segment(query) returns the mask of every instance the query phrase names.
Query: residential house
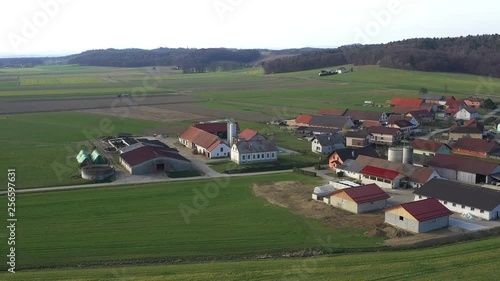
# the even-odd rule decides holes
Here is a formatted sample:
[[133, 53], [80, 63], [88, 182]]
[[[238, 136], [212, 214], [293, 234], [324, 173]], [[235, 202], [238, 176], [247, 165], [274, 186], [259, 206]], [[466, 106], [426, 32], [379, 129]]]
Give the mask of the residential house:
[[184, 171], [192, 169], [190, 161], [179, 154], [177, 150], [168, 149], [168, 147], [162, 147], [147, 145], [140, 143], [141, 144], [134, 145], [133, 148], [119, 155], [119, 162], [128, 172], [134, 175], [170, 171]]
[[410, 121], [403, 119], [399, 119], [401, 120], [396, 120], [389, 124], [388, 122], [387, 128], [388, 127], [397, 129], [405, 135], [406, 135], [412, 132], [414, 128], [414, 123], [413, 125]]
[[461, 138], [452, 145], [453, 149], [452, 150], [454, 154], [459, 154], [464, 155], [484, 158], [488, 158], [491, 156], [498, 157], [500, 150], [500, 145], [496, 141], [483, 139], [465, 138]]
[[300, 126], [295, 129], [296, 132], [300, 134], [313, 135], [333, 134], [335, 134], [341, 132], [341, 129], [324, 128], [320, 127], [310, 127]]
[[416, 139], [412, 141], [411, 145], [413, 148], [413, 153], [419, 155], [428, 155], [432, 156], [436, 154], [447, 154], [447, 155], [451, 154], [451, 150], [450, 146], [444, 143], [438, 141], [423, 139]]
[[352, 120], [361, 122], [370, 121], [378, 122], [379, 126], [382, 123], [386, 122], [387, 118], [388, 118], [387, 114], [383, 112], [372, 111], [358, 110], [354, 110], [348, 109], [344, 112], [343, 116], [350, 117]]
[[424, 105], [421, 105], [416, 107], [412, 106], [397, 105], [392, 108], [392, 112], [394, 113], [401, 114], [406, 114], [409, 112], [413, 111], [417, 111], [424, 110], [429, 112], [430, 113], [434, 114], [437, 110], [437, 106], [434, 104], [428, 104]]
[[443, 105], [445, 104], [447, 100], [444, 96], [434, 95], [429, 95], [425, 94], [427, 95], [421, 95], [420, 98], [424, 100], [425, 103], [433, 103], [439, 105]]
[[323, 154], [329, 154], [338, 149], [343, 148], [345, 147], [344, 143], [345, 141], [341, 134], [333, 134], [331, 135], [323, 135], [315, 136], [312, 140], [312, 144], [311, 146], [312, 152]]
[[394, 124], [395, 121], [400, 120], [406, 120], [412, 123], [413, 127], [417, 127], [419, 124], [419, 123], [414, 117], [410, 116], [406, 116], [402, 114], [391, 114], [388, 118], [385, 125]]
[[193, 153], [203, 155], [209, 158], [213, 158], [230, 157], [230, 149], [228, 145], [217, 136], [213, 134], [207, 132], [201, 129], [191, 126], [179, 134], [179, 142], [186, 147], [192, 150]]
[[338, 190], [331, 193], [329, 201], [331, 206], [357, 214], [378, 210], [386, 207], [387, 201], [390, 197], [388, 194], [375, 184], [369, 184], [356, 187], [347, 188]]
[[336, 129], [351, 128], [355, 125], [354, 124], [351, 118], [342, 116], [328, 115], [313, 115], [309, 122], [309, 126], [312, 127], [318, 127]]
[[[347, 160], [337, 168], [337, 172], [343, 172], [345, 176], [360, 180], [365, 184], [372, 183], [377, 183], [379, 186], [388, 188], [409, 187], [415, 188], [424, 184], [432, 178], [440, 178], [440, 175], [434, 169], [426, 167], [419, 167], [409, 164], [389, 161], [385, 159], [381, 159], [369, 157], [360, 154], [355, 160]], [[363, 170], [366, 166], [370, 166], [367, 170]], [[374, 167], [379, 169], [369, 168]]]
[[498, 163], [472, 158], [464, 158], [459, 156], [440, 154], [436, 154], [428, 163], [429, 167], [434, 168], [443, 178], [460, 181], [473, 184], [484, 183], [490, 183], [494, 181], [494, 177], [500, 176], [500, 166]]
[[[431, 113], [431, 112], [424, 110], [417, 110], [413, 111], [410, 111], [404, 115], [406, 116], [404, 117], [409, 117], [414, 118], [417, 122], [417, 124], [424, 124], [432, 122], [434, 119], [434, 114]], [[408, 120], [412, 122], [413, 123], [411, 124], [416, 123], [411, 120]]]
[[356, 148], [348, 147], [336, 150], [330, 154], [329, 159], [329, 168], [334, 170], [345, 162], [346, 160], [351, 159], [355, 160], [359, 155], [362, 155], [375, 158], [380, 158], [379, 154], [376, 151], [373, 147], [369, 146], [364, 146], [366, 147]]
[[311, 115], [300, 115], [294, 120], [288, 120], [287, 123], [288, 126], [296, 126], [298, 127], [303, 126], [308, 127], [312, 117]]
[[244, 141], [236, 141], [231, 148], [231, 160], [238, 164], [248, 164], [260, 162], [268, 162], [277, 161], [278, 157], [278, 149], [273, 140], [267, 140]]
[[484, 127], [483, 123], [479, 122], [475, 119], [474, 119], [467, 122], [462, 126], [454, 126], [450, 128], [449, 137], [449, 141], [455, 141], [457, 140], [465, 137], [481, 139], [483, 138], [484, 131]]
[[416, 233], [420, 233], [427, 232], [438, 229], [448, 227], [449, 223], [449, 216], [453, 214], [450, 210], [445, 207], [436, 199], [429, 198], [424, 200], [406, 203], [388, 208], [385, 211], [385, 222], [392, 225], [405, 230]]
[[392, 145], [397, 143], [401, 140], [402, 134], [400, 130], [396, 128], [382, 127], [369, 127], [371, 128], [367, 128], [367, 130], [371, 135], [371, 143], [375, 143], [388, 145]]
[[472, 97], [468, 97], [470, 98], [463, 99], [463, 102], [468, 106], [476, 108], [480, 108], [484, 107], [484, 99], [482, 98]]
[[477, 111], [474, 107], [466, 106], [461, 109], [454, 115], [455, 119], [466, 120], [476, 119], [479, 117], [479, 113]]
[[346, 146], [351, 147], [364, 147], [370, 144], [372, 135], [367, 131], [365, 130], [361, 130], [363, 131], [350, 131], [346, 132], [345, 136], [346, 140]]
[[439, 202], [444, 206], [453, 212], [461, 214], [469, 214], [485, 220], [492, 220], [500, 218], [500, 191], [475, 185], [465, 183], [458, 181], [454, 181], [442, 179], [434, 179], [414, 191], [415, 197], [414, 201], [424, 200], [428, 198], [433, 198], [440, 201]]
[[248, 141], [263, 140], [267, 139], [267, 138], [256, 131], [249, 129], [244, 129], [238, 136], [238, 138], [242, 140]]

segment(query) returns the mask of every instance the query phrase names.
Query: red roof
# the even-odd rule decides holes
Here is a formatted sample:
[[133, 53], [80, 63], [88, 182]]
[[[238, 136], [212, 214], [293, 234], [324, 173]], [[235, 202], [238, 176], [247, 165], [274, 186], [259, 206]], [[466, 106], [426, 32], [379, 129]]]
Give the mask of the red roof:
[[400, 174], [398, 171], [391, 170], [377, 167], [368, 165], [366, 165], [360, 172], [360, 173], [377, 177], [386, 179], [393, 180]]
[[417, 107], [411, 106], [395, 105], [397, 106], [394, 106], [392, 111], [395, 113], [404, 114], [405, 114], [412, 111], [419, 111], [424, 110], [430, 112], [432, 111], [433, 107], [432, 105], [418, 106]]
[[437, 141], [424, 139], [414, 139], [411, 144], [414, 149], [422, 150], [427, 151], [435, 152], [439, 150], [445, 144]]
[[498, 163], [483, 160], [472, 158], [466, 158], [458, 156], [442, 154], [436, 154], [428, 163], [429, 166], [432, 167], [444, 168], [456, 171], [460, 171], [470, 173], [484, 175], [489, 175], [493, 173], [499, 167]]
[[379, 126], [371, 126], [373, 127], [368, 127], [367, 130], [369, 133], [374, 134], [392, 135], [393, 136], [397, 135], [398, 132], [400, 132], [400, 130], [396, 128], [385, 127]]
[[337, 115], [341, 116], [345, 113], [346, 109], [337, 109], [323, 108], [319, 110], [319, 114], [326, 115]]
[[459, 109], [462, 105], [463, 102], [460, 100], [449, 100], [444, 104], [449, 108]]
[[258, 132], [250, 129], [244, 129], [239, 135], [239, 137], [245, 140], [245, 141], [249, 141], [254, 137], [259, 134]]
[[[227, 122], [219, 122], [215, 123], [199, 123], [194, 125], [194, 127], [195, 127], [210, 133], [215, 134], [219, 132], [227, 132]], [[238, 123], [236, 123], [237, 129], [237, 131], [239, 131], [239, 127]]]
[[455, 97], [452, 95], [445, 95], [443, 96], [447, 99], [445, 100], [455, 100]]
[[488, 153], [498, 149], [500, 148], [500, 146], [494, 141], [482, 139], [470, 138], [465, 137], [459, 139], [453, 144], [453, 148], [456, 149], [463, 149], [473, 151], [484, 152]]
[[311, 115], [300, 115], [296, 118], [295, 122], [298, 123], [310, 124], [308, 123], [311, 121], [312, 117]]
[[401, 105], [402, 106], [406, 106], [417, 107], [421, 105], [424, 101], [423, 99], [415, 98], [407, 98], [395, 97], [391, 102], [391, 106]]
[[192, 127], [189, 127], [178, 136], [182, 139], [183, 139], [187, 140], [193, 143], [206, 149], [207, 149], [215, 142], [219, 140], [220, 140], [220, 138], [216, 136], [201, 129], [191, 126]]
[[189, 162], [189, 160], [183, 157], [179, 154], [175, 152], [162, 150], [160, 147], [156, 149], [150, 146], [146, 145], [124, 153], [123, 152], [120, 156], [128, 165], [133, 166], [157, 158], [166, 157]]
[[339, 190], [331, 194], [332, 195], [343, 192], [347, 194], [351, 199], [358, 204], [380, 200], [387, 199], [391, 197], [379, 187], [375, 184], [370, 184], [356, 187], [348, 188]]
[[216, 147], [217, 149], [217, 146], [224, 143], [222, 140], [218, 140], [214, 142], [211, 146], [207, 148], [207, 151], [212, 152]]
[[445, 207], [436, 199], [432, 198], [406, 203], [399, 205], [402, 207], [416, 219], [420, 222], [426, 221], [446, 216], [453, 214], [450, 210]]

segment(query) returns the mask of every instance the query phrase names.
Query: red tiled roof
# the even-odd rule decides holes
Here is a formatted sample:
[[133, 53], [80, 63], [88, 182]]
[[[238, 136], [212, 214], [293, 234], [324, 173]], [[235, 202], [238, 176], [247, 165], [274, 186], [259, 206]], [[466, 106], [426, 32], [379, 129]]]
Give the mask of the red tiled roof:
[[455, 97], [452, 95], [444, 95], [444, 97], [448, 100], [455, 100]]
[[430, 112], [431, 112], [433, 107], [432, 105], [420, 106], [415, 107], [413, 106], [409, 106], [395, 105], [392, 110], [394, 113], [405, 114], [412, 111], [417, 111], [424, 110]]
[[295, 122], [298, 123], [310, 124], [308, 123], [311, 121], [312, 117], [311, 115], [300, 115], [296, 118]]
[[420, 139], [414, 139], [411, 144], [414, 149], [417, 149], [427, 151], [435, 152], [445, 144], [437, 141], [432, 140]]
[[224, 143], [222, 140], [218, 140], [214, 142], [211, 146], [207, 148], [207, 151], [212, 152], [216, 147], [217, 149], [217, 146]]
[[488, 153], [498, 149], [500, 148], [500, 146], [494, 141], [482, 139], [470, 138], [465, 137], [459, 139], [453, 144], [453, 148], [456, 149], [464, 149], [473, 151], [484, 152]]
[[369, 120], [365, 120], [364, 122], [363, 120], [362, 126], [367, 128], [369, 127], [380, 126], [380, 122], [378, 121]]
[[239, 135], [239, 137], [245, 140], [245, 141], [249, 141], [250, 140], [257, 135], [258, 135], [258, 132], [250, 129], [244, 129]]
[[395, 97], [391, 102], [391, 106], [401, 105], [402, 106], [406, 106], [417, 107], [421, 105], [424, 101], [423, 99], [413, 98], [407, 98]]
[[436, 199], [432, 198], [406, 203], [399, 205], [402, 207], [416, 219], [420, 222], [426, 221], [446, 216], [453, 214], [450, 210], [445, 207]]
[[396, 135], [399, 131], [399, 129], [395, 128], [386, 127], [378, 126], [375, 126], [367, 128], [367, 131], [372, 134], [377, 134], [392, 135], [392, 136]]
[[318, 114], [327, 115], [337, 115], [342, 116], [346, 111], [346, 109], [337, 109], [325, 108], [321, 108], [318, 113]]
[[330, 195], [334, 195], [340, 193], [346, 193], [352, 200], [358, 204], [380, 200], [387, 199], [391, 197], [379, 187], [375, 184], [366, 185], [355, 187], [338, 190]]
[[189, 127], [178, 136], [182, 139], [183, 139], [187, 140], [193, 143], [206, 149], [210, 147], [213, 143], [220, 139], [220, 138], [216, 136], [201, 129], [192, 126], [190, 127]]
[[450, 108], [459, 109], [462, 105], [463, 102], [460, 100], [449, 100], [445, 103], [445, 107], [446, 106]]
[[[210, 133], [215, 134], [219, 132], [226, 132], [227, 130], [227, 122], [218, 122], [216, 123], [199, 123], [194, 125], [194, 127], [195, 127]], [[237, 122], [236, 121], [237, 131], [239, 131], [239, 126]]]
[[391, 180], [394, 180], [400, 173], [396, 171], [377, 167], [368, 165], [366, 165], [360, 172], [360, 173], [373, 176]]
[[120, 154], [121, 159], [131, 166], [135, 166], [136, 165], [156, 158], [165, 157], [189, 162], [189, 160], [183, 157], [179, 154], [175, 152], [169, 151], [161, 150], [161, 148], [155, 149], [149, 146], [145, 145], [136, 149]]

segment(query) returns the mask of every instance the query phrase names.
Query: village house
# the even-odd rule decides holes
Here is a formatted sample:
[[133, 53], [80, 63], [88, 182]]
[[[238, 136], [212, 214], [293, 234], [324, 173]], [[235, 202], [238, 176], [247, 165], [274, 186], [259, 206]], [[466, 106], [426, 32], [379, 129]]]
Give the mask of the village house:
[[330, 154], [328, 158], [329, 168], [334, 170], [345, 162], [346, 160], [351, 159], [355, 160], [359, 155], [362, 155], [375, 158], [379, 158], [380, 157], [374, 148], [370, 146], [364, 146], [366, 147], [356, 148], [348, 147], [337, 150]]
[[289, 120], [287, 121], [287, 125], [293, 127], [299, 127], [301, 126], [308, 127], [312, 117], [311, 115], [298, 115], [295, 120]]
[[201, 129], [191, 126], [184, 130], [183, 132], [179, 134], [179, 142], [186, 147], [192, 150], [193, 153], [203, 155], [209, 158], [213, 158], [230, 157], [230, 149], [226, 142], [225, 142], [215, 135], [207, 132]]
[[393, 128], [397, 129], [405, 135], [407, 135], [411, 133], [415, 127], [414, 126], [410, 121], [403, 119], [399, 119], [387, 124], [388, 129], [389, 128]]
[[447, 100], [444, 96], [434, 95], [421, 95], [420, 98], [424, 100], [425, 103], [433, 103], [439, 105], [443, 105], [445, 104]]
[[299, 115], [294, 122], [288, 122], [289, 126], [317, 127], [324, 128], [337, 129], [350, 128], [354, 126], [352, 119], [348, 117], [332, 115]]
[[466, 106], [454, 114], [455, 119], [463, 120], [467, 120], [476, 119], [479, 117], [479, 113], [477, 111], [474, 107]]
[[402, 229], [415, 233], [423, 233], [442, 228], [448, 227], [449, 223], [449, 216], [453, 214], [450, 210], [445, 207], [436, 199], [429, 198], [424, 200], [406, 203], [385, 209], [385, 222]]
[[391, 114], [388, 118], [385, 124], [386, 125], [394, 124], [395, 121], [402, 120], [406, 120], [410, 122], [413, 126], [413, 127], [417, 127], [419, 124], [419, 123], [414, 117], [410, 116], [406, 116], [402, 114]]
[[367, 130], [371, 135], [371, 143], [375, 143], [387, 145], [392, 145], [400, 142], [402, 135], [402, 134], [400, 130], [396, 128], [382, 127], [369, 127], [371, 128], [367, 128]]
[[338, 134], [324, 135], [315, 136], [312, 140], [311, 144], [311, 148], [312, 152], [316, 153], [325, 154], [329, 154], [338, 149], [343, 148], [345, 147], [344, 143], [345, 141], [341, 134], [339, 132]]
[[346, 146], [351, 147], [364, 147], [370, 144], [372, 135], [367, 131], [365, 130], [361, 130], [363, 131], [349, 131], [345, 133], [346, 142]]
[[484, 107], [484, 99], [482, 98], [472, 97], [468, 97], [470, 98], [463, 99], [463, 102], [468, 106], [476, 108], [480, 108]]
[[434, 115], [437, 109], [437, 106], [434, 104], [430, 104], [426, 105], [423, 105], [415, 107], [411, 106], [397, 105], [393, 107], [392, 108], [392, 113], [401, 114], [405, 115], [409, 112], [414, 111], [419, 111], [424, 110]]
[[456, 213], [463, 214], [468, 214], [486, 220], [492, 220], [500, 218], [500, 191], [488, 188], [484, 188], [476, 185], [468, 184], [461, 182], [442, 179], [434, 179], [414, 191], [415, 197], [414, 201], [425, 200], [428, 198], [433, 198], [439, 201], [443, 206]]
[[[413, 118], [418, 122], [415, 124], [424, 124], [432, 122], [434, 119], [434, 114], [431, 113], [431, 112], [424, 110], [413, 110], [415, 111], [410, 111], [404, 115], [406, 116], [404, 117], [409, 117]], [[411, 124], [416, 123], [411, 120], [408, 120], [412, 122], [413, 123]]]
[[500, 145], [496, 142], [492, 140], [481, 139], [467, 138], [462, 138], [455, 142], [452, 146], [452, 151], [454, 154], [458, 154], [477, 157], [485, 158], [494, 157], [496, 158], [500, 156]]
[[466, 137], [471, 138], [481, 139], [483, 138], [484, 130], [484, 125], [480, 122], [474, 119], [467, 122], [462, 126], [453, 126], [450, 128], [449, 137], [449, 141], [455, 141], [462, 138]]
[[231, 160], [238, 164], [248, 164], [260, 162], [270, 162], [277, 161], [278, 157], [278, 149], [273, 140], [258, 140], [246, 141], [242, 140], [234, 143], [231, 148]]
[[422, 139], [416, 139], [412, 141], [411, 145], [413, 148], [413, 152], [414, 154], [423, 155], [428, 155], [432, 156], [436, 154], [447, 154], [447, 155], [451, 154], [451, 150], [450, 146], [444, 143], [432, 140]]
[[386, 122], [387, 118], [388, 118], [387, 114], [383, 112], [372, 111], [358, 110], [354, 110], [348, 109], [344, 112], [343, 116], [349, 117], [353, 120], [355, 121], [362, 122], [368, 121], [377, 122], [379, 126], [382, 123]]
[[348, 211], [352, 213], [357, 214], [378, 210], [386, 207], [387, 201], [390, 196], [375, 184], [369, 184], [356, 187], [347, 188], [338, 190], [331, 193], [329, 201], [331, 205], [337, 208]]
[[434, 168], [443, 178], [460, 181], [473, 184], [486, 183], [490, 183], [500, 176], [500, 166], [498, 163], [472, 158], [465, 158], [458, 156], [441, 154], [437, 154], [428, 162], [428, 166]]
[[250, 129], [244, 129], [238, 136], [238, 138], [245, 141], [255, 141], [268, 139], [266, 137], [262, 135], [258, 132]]
[[404, 187], [413, 188], [420, 187], [432, 178], [440, 178], [440, 174], [431, 168], [425, 167], [419, 167], [409, 164], [389, 161], [385, 159], [374, 158], [360, 155], [354, 160], [347, 160], [335, 170], [341, 172], [346, 176], [359, 180], [364, 184], [375, 183], [384, 188], [395, 188]]

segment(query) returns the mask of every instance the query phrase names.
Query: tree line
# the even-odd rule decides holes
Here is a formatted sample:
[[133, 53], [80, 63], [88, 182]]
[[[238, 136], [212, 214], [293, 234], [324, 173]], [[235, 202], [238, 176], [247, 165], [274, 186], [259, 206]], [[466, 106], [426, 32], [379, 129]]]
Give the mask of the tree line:
[[297, 71], [327, 67], [335, 65], [351, 64], [358, 65], [378, 65], [391, 68], [410, 70], [466, 73], [487, 76], [500, 77], [500, 34], [486, 35], [446, 38], [421, 38], [398, 41], [385, 44], [367, 45], [356, 44], [332, 49], [318, 50], [299, 55], [280, 58], [266, 62], [263, 66], [266, 74]]

